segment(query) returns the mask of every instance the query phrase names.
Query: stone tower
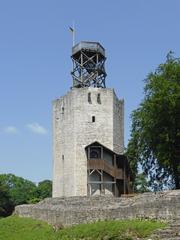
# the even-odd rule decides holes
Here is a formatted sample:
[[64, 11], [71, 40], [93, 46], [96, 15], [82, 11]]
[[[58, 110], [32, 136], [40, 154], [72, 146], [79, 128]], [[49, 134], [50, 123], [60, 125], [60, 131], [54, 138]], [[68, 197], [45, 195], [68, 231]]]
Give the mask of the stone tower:
[[68, 93], [53, 102], [53, 152], [54, 156], [53, 167], [53, 197], [72, 196], [79, 196], [101, 194], [112, 194], [118, 196], [123, 192], [128, 192], [128, 168], [123, 155], [124, 147], [124, 101], [118, 99], [113, 89], [106, 88], [105, 81], [106, 74], [105, 69], [105, 50], [98, 42], [81, 42], [72, 48], [73, 71], [71, 72], [73, 79], [73, 86]]

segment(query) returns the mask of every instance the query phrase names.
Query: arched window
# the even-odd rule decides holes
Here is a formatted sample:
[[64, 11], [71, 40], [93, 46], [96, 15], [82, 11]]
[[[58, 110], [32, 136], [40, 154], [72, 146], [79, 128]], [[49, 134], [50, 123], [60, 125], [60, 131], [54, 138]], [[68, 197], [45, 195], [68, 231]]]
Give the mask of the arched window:
[[99, 147], [90, 147], [90, 159], [101, 159], [101, 148]]

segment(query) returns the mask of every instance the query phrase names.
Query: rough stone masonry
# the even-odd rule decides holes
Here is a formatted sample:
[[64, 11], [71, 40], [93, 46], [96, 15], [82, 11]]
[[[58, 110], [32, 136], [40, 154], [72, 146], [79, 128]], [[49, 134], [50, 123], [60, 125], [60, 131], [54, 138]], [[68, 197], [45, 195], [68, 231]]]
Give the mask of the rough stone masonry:
[[[124, 101], [118, 99], [113, 89], [105, 88], [96, 88], [90, 87], [88, 88], [73, 88], [64, 96], [58, 99], [53, 102], [53, 160], [53, 197], [86, 196], [87, 194], [87, 155], [86, 157], [85, 147], [95, 141], [99, 142], [113, 151], [119, 154], [122, 154], [124, 150]], [[90, 94], [91, 102], [88, 101], [88, 95]], [[98, 95], [100, 99], [100, 103], [97, 102]], [[92, 122], [93, 115], [96, 121]]]
[[68, 226], [83, 223], [95, 222], [101, 220], [133, 219], [135, 218], [156, 219], [163, 219], [168, 221], [173, 220], [180, 220], [180, 190], [173, 190], [171, 191], [160, 192], [154, 193], [147, 193], [135, 195], [134, 197], [125, 197], [117, 198], [110, 196], [72, 197], [52, 198], [48, 198], [44, 200], [39, 203], [32, 205], [20, 205], [15, 208], [15, 214], [24, 217], [31, 217], [31, 218], [43, 220], [53, 225]]

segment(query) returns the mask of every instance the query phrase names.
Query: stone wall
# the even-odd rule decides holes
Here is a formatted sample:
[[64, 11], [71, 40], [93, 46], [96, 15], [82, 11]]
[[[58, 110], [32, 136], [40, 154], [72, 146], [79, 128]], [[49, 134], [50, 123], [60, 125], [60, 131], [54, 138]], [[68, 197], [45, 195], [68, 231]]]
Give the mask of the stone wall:
[[113, 151], [114, 151], [119, 154], [123, 154], [124, 152], [124, 100], [119, 100], [114, 91], [113, 108]]
[[128, 219], [139, 218], [172, 220], [180, 218], [180, 190], [173, 190], [175, 191], [170, 191], [154, 193], [146, 193], [137, 195], [133, 197], [125, 197], [117, 198], [109, 196], [80, 197], [58, 198], [49, 198], [44, 200], [37, 204], [33, 205], [20, 205], [15, 208], [15, 214], [25, 217], [31, 217], [37, 219], [43, 220], [53, 225], [59, 225], [68, 226], [76, 224], [84, 223], [93, 222], [100, 220]]
[[[87, 159], [85, 151], [85, 147], [95, 141], [101, 142], [101, 144], [118, 153], [123, 153], [124, 149], [124, 133], [123, 117], [124, 119], [123, 107], [124, 103], [117, 98], [113, 89], [104, 88], [74, 88], [64, 96], [58, 99], [53, 102], [53, 150], [54, 154], [53, 173], [53, 197], [72, 196], [79, 196], [87, 195]], [[93, 116], [95, 117], [95, 122], [91, 121]]]

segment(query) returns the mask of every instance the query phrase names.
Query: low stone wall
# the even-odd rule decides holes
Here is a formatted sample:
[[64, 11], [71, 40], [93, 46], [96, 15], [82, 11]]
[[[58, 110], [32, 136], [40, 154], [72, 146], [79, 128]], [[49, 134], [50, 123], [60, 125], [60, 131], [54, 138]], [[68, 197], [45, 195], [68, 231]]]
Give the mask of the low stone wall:
[[125, 197], [117, 198], [109, 196], [80, 197], [56, 198], [48, 198], [44, 200], [37, 204], [31, 205], [20, 205], [15, 208], [15, 214], [24, 217], [31, 217], [31, 218], [43, 220], [53, 225], [59, 225], [68, 226], [76, 224], [84, 223], [93, 222], [100, 220], [128, 219], [139, 218], [172, 220], [180, 218], [180, 190], [173, 190], [164, 192], [139, 194], [132, 197]]

